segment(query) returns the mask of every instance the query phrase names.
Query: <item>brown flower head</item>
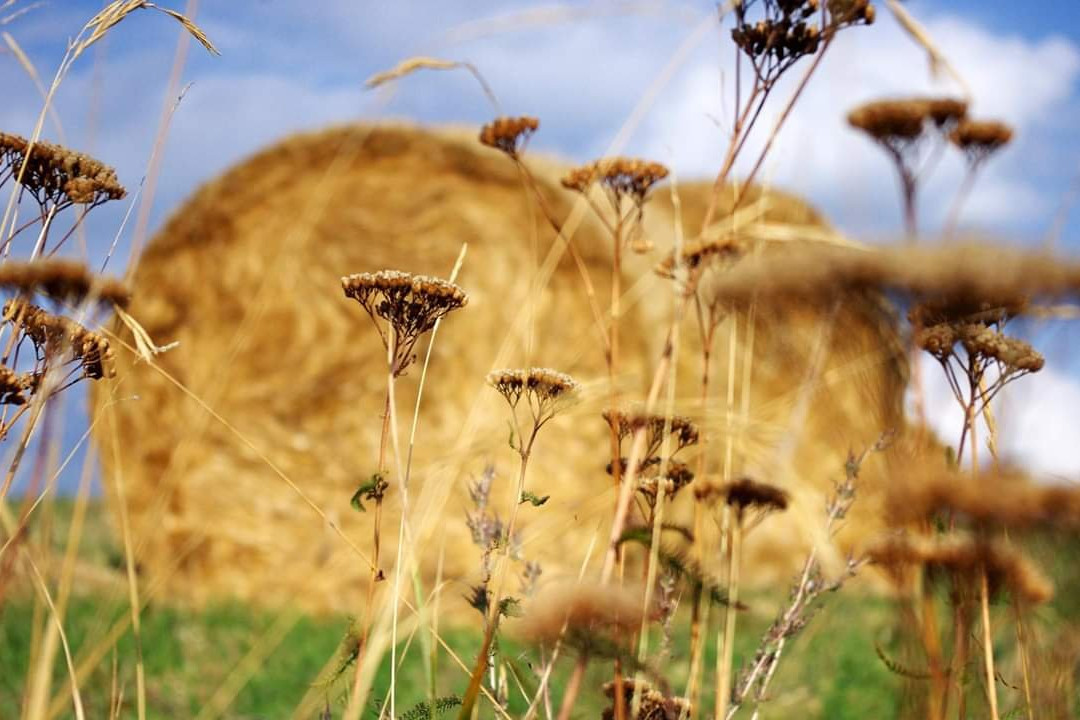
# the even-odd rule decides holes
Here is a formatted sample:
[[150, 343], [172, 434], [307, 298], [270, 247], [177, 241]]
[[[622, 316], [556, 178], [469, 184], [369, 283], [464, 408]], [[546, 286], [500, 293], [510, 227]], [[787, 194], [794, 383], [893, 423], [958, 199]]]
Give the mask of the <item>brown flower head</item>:
[[479, 137], [481, 144], [500, 150], [513, 158], [517, 158], [532, 134], [538, 129], [539, 123], [538, 118], [527, 116], [518, 117], [499, 117], [482, 127]]
[[925, 567], [931, 576], [945, 579], [955, 586], [969, 586], [979, 580], [985, 571], [991, 596], [1008, 592], [1029, 603], [1038, 604], [1048, 601], [1053, 595], [1053, 585], [1039, 569], [1022, 553], [1003, 544], [959, 534], [930, 538], [905, 535], [889, 538], [871, 547], [866, 556], [873, 562], [884, 567], [896, 580], [901, 581], [910, 576], [911, 567]]
[[642, 608], [640, 589], [636, 593], [630, 588], [611, 585], [560, 585], [547, 587], [535, 598], [524, 622], [523, 635], [529, 642], [550, 646], [561, 639], [570, 646], [593, 657], [609, 657], [628, 651], [628, 639], [639, 630], [646, 615]]
[[3, 320], [11, 323], [30, 339], [37, 351], [39, 360], [46, 362], [70, 355], [71, 360], [80, 365], [85, 378], [98, 379], [115, 376], [113, 351], [108, 340], [102, 336], [65, 317], [53, 315], [38, 307], [19, 299], [7, 301], [3, 309]]
[[933, 127], [946, 134], [964, 117], [967, 107], [965, 102], [949, 98], [910, 98], [881, 100], [866, 103], [849, 112], [847, 119], [851, 126], [862, 131], [885, 148], [900, 163], [911, 163], [915, 159], [908, 156], [914, 153], [928, 126]]
[[1013, 131], [1011, 127], [1003, 123], [995, 121], [977, 121], [965, 119], [958, 123], [949, 135], [950, 140], [967, 155], [969, 163], [974, 166], [980, 164], [996, 151], [1010, 142], [1013, 136]]
[[[358, 301], [371, 318], [386, 348], [390, 342], [394, 343], [394, 357], [391, 371], [400, 376], [414, 360], [413, 349], [419, 337], [433, 328], [438, 321], [452, 311], [466, 306], [468, 298], [462, 289], [449, 281], [392, 270], [385, 270], [373, 273], [361, 273], [341, 278], [345, 295]], [[378, 322], [377, 317], [386, 321], [387, 330]]]
[[598, 160], [571, 170], [562, 179], [562, 185], [568, 189], [581, 193], [586, 192], [593, 183], [598, 183], [607, 190], [614, 203], [624, 197], [630, 198], [638, 208], [643, 204], [650, 189], [657, 183], [667, 177], [669, 171], [661, 164], [634, 158], [615, 157]]
[[734, 238], [729, 237], [721, 239], [698, 239], [687, 242], [684, 246], [680, 258], [676, 258], [674, 251], [656, 265], [654, 271], [658, 276], [668, 279], [673, 279], [678, 259], [691, 273], [702, 270], [712, 263], [723, 263], [737, 260], [745, 251], [745, 245]]
[[60, 259], [40, 259], [30, 262], [9, 261], [0, 266], [0, 287], [26, 295], [38, 293], [63, 302], [78, 303], [93, 297], [103, 303], [115, 304], [125, 308], [129, 300], [128, 290], [119, 280], [93, 274], [83, 263]]
[[771, 484], [759, 482], [748, 477], [744, 477], [721, 486], [721, 491], [725, 500], [726, 504], [736, 509], [740, 514], [749, 509], [765, 512], [782, 511], [787, 508], [789, 501], [789, 496], [784, 490]]
[[677, 415], [667, 416], [660, 414], [652, 414], [620, 410], [604, 410], [602, 416], [617, 437], [621, 449], [624, 441], [640, 429], [645, 429], [645, 450], [642, 456], [642, 463], [656, 457], [662, 447], [666, 429], [670, 434], [674, 445], [670, 451], [672, 455], [691, 445], [698, 444], [699, 432], [695, 423], [688, 417]]
[[[748, 57], [761, 85], [768, 88], [789, 67], [800, 59], [817, 52], [824, 38], [848, 26], [856, 24], [871, 24], [874, 19], [874, 9], [868, 0], [827, 0], [828, 13], [822, 16], [818, 0], [742, 0], [734, 4], [735, 22], [731, 35], [736, 46]], [[813, 20], [820, 16], [827, 19], [824, 31]]]
[[97, 205], [109, 200], [120, 199], [126, 195], [125, 189], [119, 184], [114, 170], [95, 159], [59, 145], [38, 141], [32, 147], [26, 139], [16, 135], [0, 133], [0, 178], [17, 178], [22, 171], [22, 185], [43, 207], [50, 204], [59, 207], [77, 204]]
[[927, 522], [939, 517], [949, 516], [959, 523], [980, 530], [1007, 528], [1018, 530], [1042, 527], [1080, 528], [1080, 488], [1060, 485], [1036, 484], [1018, 470], [1006, 468], [986, 470], [973, 477], [970, 473], [956, 473], [945, 468], [932, 466], [891, 484], [886, 499], [886, 517], [897, 526]]
[[[660, 458], [651, 458], [639, 472], [638, 481], [638, 490], [646, 500], [650, 506], [654, 506], [658, 495], [658, 488], [663, 487], [666, 498], [670, 500], [682, 489], [691, 483], [694, 478], [694, 474], [685, 463], [669, 458], [663, 476], [660, 472], [663, 464]], [[627, 461], [623, 457], [622, 461], [624, 469]]]
[[579, 385], [573, 378], [566, 374], [552, 369], [535, 367], [524, 369], [503, 369], [490, 372], [486, 378], [486, 383], [501, 394], [515, 413], [523, 397], [529, 408], [534, 425], [537, 429], [553, 417], [561, 409], [575, 398]]
[[[654, 687], [647, 681], [643, 679], [639, 681], [634, 678], [625, 678], [622, 685], [625, 707], [629, 708], [636, 692], [640, 694], [640, 713], [637, 717], [643, 720], [675, 720], [689, 716], [691, 706], [687, 699], [676, 697], [671, 697]], [[613, 720], [615, 716], [615, 701], [616, 686], [614, 681], [609, 681], [603, 687], [604, 694], [612, 701], [612, 706], [605, 709], [602, 714], [602, 720]]]
[[0, 405], [22, 405], [26, 403], [27, 399], [24, 393], [31, 388], [31, 381], [28, 375], [17, 373], [8, 367], [0, 365]]

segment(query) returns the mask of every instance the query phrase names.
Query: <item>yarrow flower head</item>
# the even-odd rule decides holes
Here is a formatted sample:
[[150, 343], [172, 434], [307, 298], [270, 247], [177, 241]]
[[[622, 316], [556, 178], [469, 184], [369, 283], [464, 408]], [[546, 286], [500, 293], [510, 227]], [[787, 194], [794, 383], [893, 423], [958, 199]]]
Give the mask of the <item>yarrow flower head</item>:
[[699, 443], [699, 431], [696, 425], [690, 418], [678, 415], [666, 416], [662, 414], [636, 412], [624, 410], [605, 410], [601, 415], [616, 436], [621, 450], [624, 441], [640, 429], [645, 430], [645, 450], [642, 456], [642, 464], [656, 458], [662, 447], [666, 430], [670, 433], [673, 446], [670, 450], [671, 456], [687, 447]]
[[[875, 18], [875, 7], [867, 0], [826, 0], [827, 13], [822, 14], [819, 0], [739, 0], [734, 3], [735, 25], [731, 33], [734, 43], [749, 58], [761, 86], [768, 88], [792, 65], [801, 58], [816, 53], [824, 39], [846, 27], [858, 24], [872, 24]], [[820, 15], [827, 21], [824, 30], [812, 20]]]
[[13, 323], [33, 344], [41, 361], [46, 362], [68, 356], [81, 367], [84, 378], [97, 379], [115, 376], [114, 355], [111, 345], [106, 338], [65, 317], [53, 315], [41, 308], [19, 299], [7, 301], [3, 308], [3, 321]]
[[482, 127], [479, 137], [481, 144], [500, 150], [513, 158], [517, 158], [522, 151], [529, 138], [539, 128], [539, 121], [536, 117], [524, 116], [517, 117], [499, 117]]
[[933, 127], [946, 133], [950, 132], [966, 117], [967, 105], [964, 101], [951, 98], [910, 98], [880, 100], [867, 103], [856, 108], [848, 114], [848, 121], [851, 126], [862, 131], [894, 153], [902, 153], [922, 137], [927, 127]]
[[573, 400], [579, 387], [578, 383], [569, 375], [549, 368], [535, 367], [524, 369], [503, 369], [490, 372], [486, 378], [486, 383], [501, 394], [515, 413], [522, 399], [526, 401], [531, 413], [534, 426], [537, 429], [553, 417], [560, 409]]
[[[363, 273], [342, 277], [342, 284], [345, 295], [359, 302], [371, 318], [386, 348], [393, 342], [393, 358], [391, 370], [395, 375], [402, 375], [414, 359], [413, 349], [420, 336], [433, 329], [438, 321], [454, 310], [464, 307], [469, 299], [461, 288], [448, 281], [427, 276], [416, 275], [394, 270], [385, 270], [373, 273]], [[386, 328], [379, 322], [380, 318], [386, 322]]]
[[1004, 123], [993, 121], [978, 121], [965, 119], [958, 123], [949, 135], [951, 142], [965, 153], [971, 166], [976, 166], [982, 163], [991, 155], [1011, 141], [1013, 136], [1013, 129]]
[[16, 178], [22, 173], [21, 185], [44, 207], [49, 204], [62, 208], [74, 204], [97, 205], [109, 200], [122, 199], [127, 193], [118, 182], [115, 171], [92, 157], [55, 144], [40, 141], [33, 143], [17, 135], [0, 133], [0, 175], [3, 179]]

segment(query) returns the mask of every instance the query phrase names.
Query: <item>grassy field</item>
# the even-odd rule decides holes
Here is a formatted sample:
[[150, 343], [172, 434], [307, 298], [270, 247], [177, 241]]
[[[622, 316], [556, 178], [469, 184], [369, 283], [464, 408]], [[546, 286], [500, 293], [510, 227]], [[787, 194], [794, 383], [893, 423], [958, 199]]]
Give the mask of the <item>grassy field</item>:
[[[195, 717], [210, 707], [218, 707], [221, 716], [233, 718], [275, 718], [289, 716], [307, 692], [327, 679], [340, 662], [342, 642], [350, 626], [349, 617], [313, 617], [287, 610], [272, 611], [230, 603], [197, 610], [152, 603], [142, 615], [142, 655], [147, 678], [148, 716], [162, 718]], [[889, 601], [854, 593], [829, 596], [827, 604], [792, 648], [792, 657], [780, 667], [770, 703], [771, 717], [839, 718], [895, 718], [901, 678], [888, 671], [875, 654], [875, 638], [887, 637], [893, 618]], [[8, 671], [0, 674], [0, 717], [17, 717], [36, 629], [43, 625], [42, 609], [24, 592], [0, 606], [0, 657]], [[126, 628], [130, 610], [120, 582], [115, 589], [103, 589], [73, 597], [64, 624], [76, 660], [102, 645], [102, 640], [115, 625]], [[89, 717], [107, 717], [115, 670], [127, 706], [134, 702], [133, 684], [136, 650], [131, 631], [125, 630], [113, 650], [107, 650], [81, 686]], [[407, 709], [426, 698], [425, 668], [418, 641], [406, 653], [398, 681], [398, 708]], [[737, 659], [750, 653], [782, 598], [751, 595]], [[116, 562], [119, 552], [101, 521], [91, 521], [81, 552], [88, 562], [103, 566]], [[471, 664], [480, 643], [479, 618], [473, 626], [461, 622], [441, 633], [463, 663]], [[442, 697], [461, 693], [468, 675], [445, 651], [438, 656], [436, 691]], [[529, 688], [528, 653], [523, 647], [505, 648], [522, 672], [522, 682]], [[598, 693], [589, 693], [574, 716], [599, 718]], [[610, 679], [610, 663], [593, 663], [588, 683], [593, 688]], [[685, 635], [675, 638], [671, 667], [684, 668], [687, 651]], [[389, 655], [380, 670], [373, 698], [385, 698], [389, 684]], [[70, 507], [62, 502], [56, 509], [53, 536], [62, 537]], [[54, 669], [54, 696], [66, 681], [67, 670], [60, 655]], [[511, 678], [511, 713], [525, 711], [522, 695]], [[327, 693], [334, 717], [341, 713], [337, 691]], [[714, 641], [707, 645], [706, 668], [715, 664]], [[665, 678], [679, 689], [686, 680], [680, 674]], [[571, 662], [560, 663], [559, 676], [568, 674]], [[92, 508], [89, 518], [101, 518], [101, 508]], [[377, 704], [373, 701], [368, 715], [377, 717]], [[564, 678], [556, 677], [555, 688], [563, 687]]]

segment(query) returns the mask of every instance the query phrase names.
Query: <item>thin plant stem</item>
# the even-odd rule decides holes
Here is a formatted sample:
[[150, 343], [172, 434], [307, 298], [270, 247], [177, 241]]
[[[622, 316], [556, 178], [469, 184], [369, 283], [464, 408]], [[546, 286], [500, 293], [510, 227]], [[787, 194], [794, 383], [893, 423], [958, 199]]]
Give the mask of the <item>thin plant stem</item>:
[[581, 688], [582, 680], [584, 676], [588, 661], [588, 654], [582, 653], [568, 681], [561, 705], [558, 713], [557, 720], [569, 720]]
[[980, 598], [982, 618], [986, 681], [987, 686], [986, 690], [991, 713], [991, 720], [999, 720], [993, 651], [993, 643], [990, 620], [988, 582], [986, 568], [983, 566], [980, 576]]
[[718, 648], [716, 678], [715, 718], [726, 718], [731, 696], [732, 671], [740, 575], [742, 535], [742, 516], [740, 512], [736, 512], [731, 526], [728, 557], [729, 578], [728, 589], [728, 603], [726, 607], [722, 631], [722, 649]]

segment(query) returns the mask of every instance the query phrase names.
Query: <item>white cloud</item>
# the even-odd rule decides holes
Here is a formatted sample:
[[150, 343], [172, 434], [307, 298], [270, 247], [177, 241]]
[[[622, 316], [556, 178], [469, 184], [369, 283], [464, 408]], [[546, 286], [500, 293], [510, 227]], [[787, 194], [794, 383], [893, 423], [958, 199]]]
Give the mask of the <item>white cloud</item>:
[[[843, 117], [852, 106], [872, 98], [927, 93], [958, 93], [958, 88], [947, 79], [931, 79], [924, 53], [885, 12], [880, 23], [843, 32], [787, 122], [772, 154], [764, 178], [798, 191], [826, 209], [850, 229], [898, 227], [896, 183], [890, 163], [871, 143], [848, 128]], [[941, 16], [925, 24], [972, 90], [974, 115], [1003, 119], [1017, 128], [1017, 141], [990, 163], [965, 207], [965, 221], [980, 225], [994, 225], [1044, 217], [1058, 199], [1030, 181], [1033, 158], [1047, 157], [1053, 118], [1074, 95], [1080, 64], [1080, 49], [1062, 38], [1033, 39], [995, 34], [960, 18]], [[721, 77], [731, 78], [731, 62], [722, 68], [706, 57], [687, 70], [651, 117], [638, 142], [643, 153], [672, 158], [683, 173], [715, 174], [718, 163], [715, 150], [718, 134], [714, 118], [730, 105], [730, 88], [721, 96]], [[957, 156], [948, 153], [921, 193], [923, 215], [932, 227], [941, 222], [964, 171]], [[806, 64], [794, 67], [779, 87], [759, 123], [758, 138], [766, 136]]]

